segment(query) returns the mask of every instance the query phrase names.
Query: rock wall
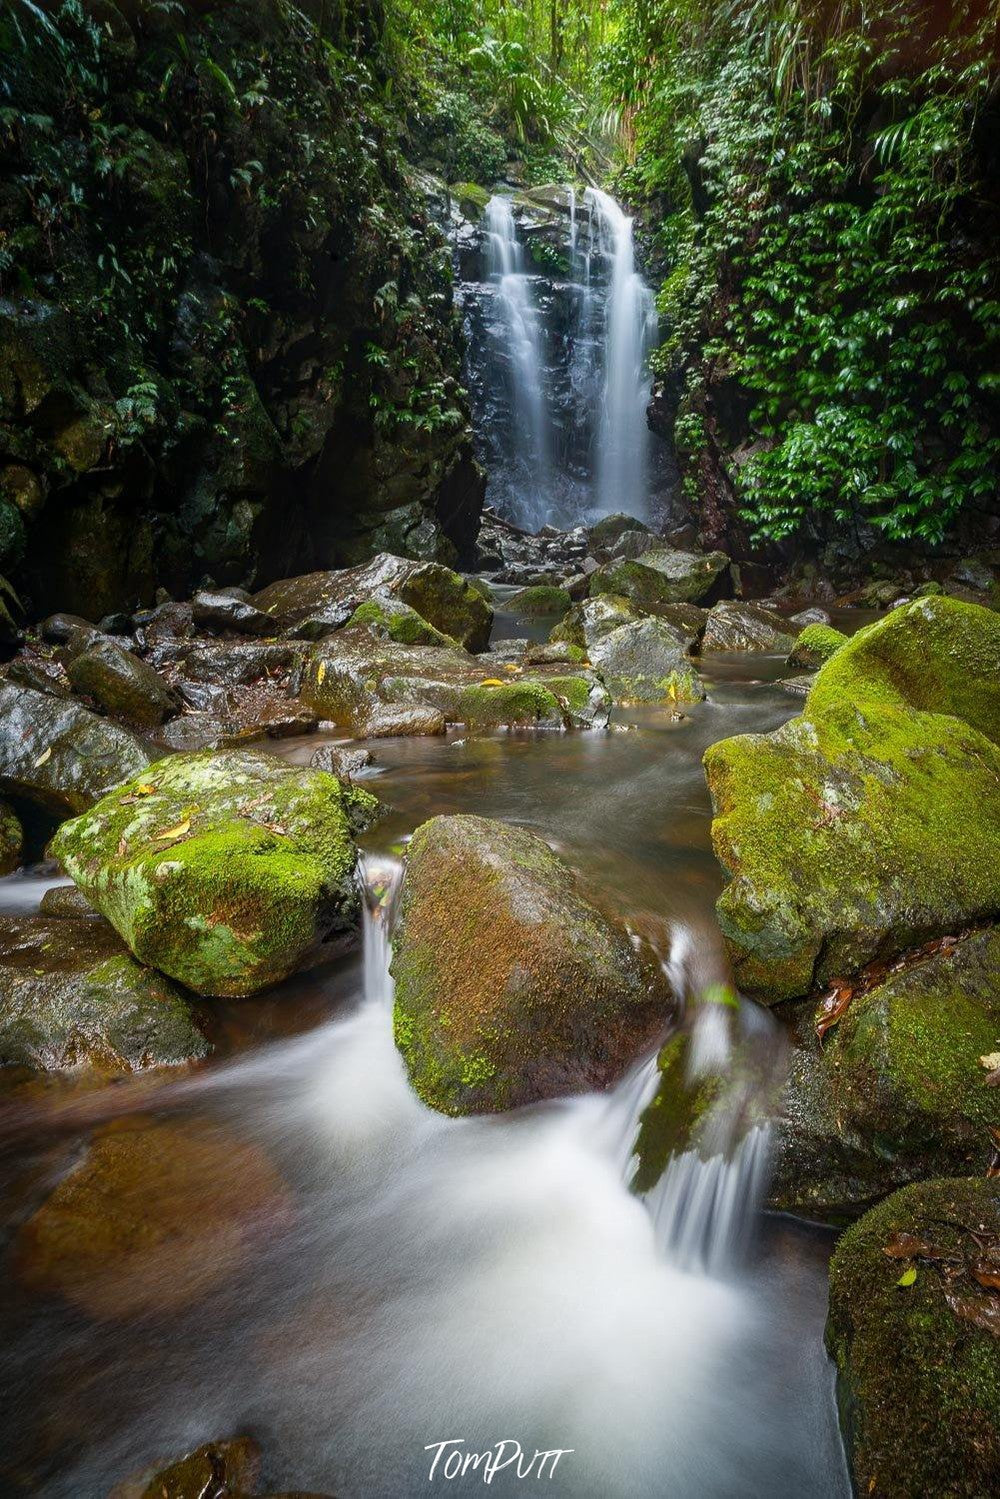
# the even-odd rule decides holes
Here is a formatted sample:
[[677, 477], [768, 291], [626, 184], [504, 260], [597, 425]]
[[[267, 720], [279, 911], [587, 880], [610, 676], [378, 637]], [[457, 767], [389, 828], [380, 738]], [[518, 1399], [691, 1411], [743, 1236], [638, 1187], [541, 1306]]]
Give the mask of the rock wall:
[[452, 305], [449, 249], [426, 213], [398, 148], [398, 123], [381, 103], [382, 9], [368, 0], [313, 0], [301, 9], [279, 0], [210, 5], [202, 0], [11, 1], [0, 18], [0, 573], [13, 584], [30, 615], [61, 606], [93, 617], [150, 599], [159, 584], [181, 594], [203, 582], [258, 584], [315, 565], [354, 562], [381, 549], [448, 561], [472, 547], [484, 483], [473, 455], [461, 375], [461, 334]]

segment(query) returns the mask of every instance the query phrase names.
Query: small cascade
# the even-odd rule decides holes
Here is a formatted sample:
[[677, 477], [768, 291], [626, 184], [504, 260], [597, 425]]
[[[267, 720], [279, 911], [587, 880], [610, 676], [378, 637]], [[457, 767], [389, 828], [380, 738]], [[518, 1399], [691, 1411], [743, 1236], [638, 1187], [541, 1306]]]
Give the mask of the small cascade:
[[597, 446], [596, 509], [601, 515], [621, 511], [640, 516], [645, 513], [649, 481], [649, 432], [645, 415], [652, 387], [647, 361], [657, 338], [658, 326], [654, 296], [635, 267], [633, 221], [608, 193], [589, 187], [584, 195], [591, 212], [591, 237], [611, 266], [604, 320], [603, 384]]
[[365, 1005], [391, 1012], [394, 998], [393, 982], [390, 971], [391, 953], [391, 938], [402, 886], [403, 868], [401, 861], [390, 856], [365, 854], [361, 858], [359, 872], [363, 909], [363, 989]]
[[517, 445], [512, 455], [522, 510], [519, 521], [538, 529], [547, 519], [551, 478], [551, 427], [546, 395], [540, 324], [522, 247], [518, 242], [510, 201], [502, 195], [493, 195], [485, 211], [487, 277], [497, 290], [498, 306], [499, 363], [506, 369]]

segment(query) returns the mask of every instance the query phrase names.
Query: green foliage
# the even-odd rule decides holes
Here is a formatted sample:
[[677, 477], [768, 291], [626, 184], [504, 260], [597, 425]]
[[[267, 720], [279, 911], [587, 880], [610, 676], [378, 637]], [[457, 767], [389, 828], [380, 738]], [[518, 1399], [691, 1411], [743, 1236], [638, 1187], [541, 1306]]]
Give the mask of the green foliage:
[[833, 11], [805, 0], [763, 0], [723, 8], [694, 0], [664, 10], [628, 0], [603, 57], [603, 83], [628, 127], [623, 189], [648, 203], [658, 220], [658, 246], [671, 269], [658, 300], [668, 334], [657, 360], [659, 375], [679, 380], [683, 391], [676, 437], [690, 487], [708, 442], [715, 392], [728, 385], [749, 397], [750, 417], [743, 444], [753, 455], [734, 473], [742, 508], [759, 538], [790, 537], [815, 512], [872, 523], [891, 537], [939, 540], [962, 506], [995, 492], [1000, 472], [998, 344], [1000, 340], [1000, 257], [990, 224], [983, 141], [990, 128], [996, 80], [990, 36], [999, 12], [994, 0], [974, 8], [966, 26], [938, 34], [925, 6], [898, 0], [867, 25], [860, 6], [846, 3]]

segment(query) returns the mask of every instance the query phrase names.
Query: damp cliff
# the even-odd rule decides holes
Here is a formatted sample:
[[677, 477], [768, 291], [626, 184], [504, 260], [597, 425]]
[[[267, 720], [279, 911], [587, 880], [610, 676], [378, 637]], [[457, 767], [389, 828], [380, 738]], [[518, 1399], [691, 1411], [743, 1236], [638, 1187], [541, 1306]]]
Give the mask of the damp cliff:
[[200, 584], [258, 584], [308, 567], [352, 562], [380, 549], [454, 562], [474, 541], [483, 494], [461, 382], [461, 331], [452, 302], [449, 248], [410, 178], [382, 87], [386, 74], [380, 7], [363, 0], [296, 6], [278, 0], [212, 5], [193, 0], [88, 0], [82, 6], [10, 0], [0, 18], [0, 576], [12, 583], [29, 615], [62, 606], [93, 617], [150, 600], [159, 584], [178, 595]]

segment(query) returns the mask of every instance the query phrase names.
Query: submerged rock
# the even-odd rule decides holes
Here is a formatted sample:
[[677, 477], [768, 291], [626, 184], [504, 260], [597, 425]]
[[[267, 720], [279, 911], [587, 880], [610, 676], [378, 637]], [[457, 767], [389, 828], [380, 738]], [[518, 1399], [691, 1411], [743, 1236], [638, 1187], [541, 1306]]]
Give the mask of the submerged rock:
[[285, 1187], [263, 1151], [221, 1128], [202, 1121], [153, 1123], [136, 1117], [106, 1127], [93, 1138], [86, 1155], [20, 1230], [12, 1256], [19, 1279], [34, 1293], [59, 1296], [94, 1320], [115, 1320], [178, 1312], [230, 1280], [288, 1219], [291, 1205]]
[[790, 1073], [778, 1124], [771, 1201], [776, 1206], [815, 1217], [837, 1218], [870, 1204], [877, 1198], [918, 1178], [985, 1171], [993, 1150], [992, 1131], [1000, 1128], [1000, 1088], [991, 1085], [991, 1069], [983, 1064], [1000, 1046], [1000, 932], [995, 929], [973, 934], [894, 974], [852, 998], [842, 1018], [820, 1043], [816, 1035], [814, 1003], [799, 1006], [795, 1013]]
[[819, 623], [808, 623], [797, 638], [788, 658], [787, 665], [801, 669], [816, 669], [825, 663], [850, 638], [842, 632], [827, 624]]
[[796, 632], [788, 627], [788, 621], [778, 612], [759, 605], [745, 603], [734, 600], [726, 600], [714, 605], [708, 614], [701, 647], [703, 651], [787, 653], [796, 642]]
[[73, 689], [89, 696], [108, 712], [124, 719], [138, 727], [149, 729], [158, 725], [179, 707], [176, 696], [155, 670], [130, 652], [109, 640], [99, 640], [72, 658], [66, 670]]
[[718, 916], [741, 986], [771, 1002], [805, 994], [813, 986], [935, 936], [989, 920], [1000, 912], [1000, 643], [1000, 618], [986, 610], [943, 597], [924, 599], [899, 609], [849, 640], [820, 670], [800, 716], [772, 734], [735, 737], [710, 747], [704, 762], [715, 809], [712, 844], [730, 880], [718, 903]]
[[666, 1022], [671, 1000], [660, 968], [584, 897], [574, 875], [538, 836], [477, 816], [436, 817], [418, 829], [409, 847], [400, 924], [394, 937], [395, 1035], [417, 1092], [429, 1105], [449, 1114], [489, 1112], [611, 1084], [656, 1038]]
[[903, 1189], [869, 1212], [840, 1239], [831, 1263], [829, 1317], [825, 1338], [839, 1370], [839, 1401], [856, 1492], [898, 1499], [928, 1499], [932, 1496], [977, 1499], [996, 1493], [1000, 1471], [1000, 1311], [995, 1288], [1000, 1280], [1000, 1183], [981, 1178], [934, 1180]]
[[621, 625], [596, 639], [590, 647], [591, 663], [601, 674], [614, 699], [625, 703], [694, 702], [704, 700], [705, 692], [699, 677], [685, 653], [683, 639], [665, 620], [646, 618]]
[[6, 681], [0, 681], [0, 791], [24, 798], [54, 814], [62, 816], [82, 812], [112, 788], [139, 772], [150, 758], [142, 742], [128, 730], [110, 723], [76, 702], [61, 699]]
[[127, 1072], [178, 1065], [207, 1056], [211, 1048], [191, 1016], [189, 1005], [179, 990], [162, 975], [134, 961], [109, 924], [91, 917], [81, 919], [68, 916], [0, 918], [0, 1066], [17, 1065], [53, 1071], [85, 1066], [102, 1071]]
[[354, 834], [375, 815], [376, 799], [319, 771], [289, 766], [261, 752], [232, 751], [175, 756], [160, 761], [83, 815], [59, 828], [51, 849], [94, 906], [112, 923], [134, 955], [202, 994], [246, 996], [276, 982], [319, 953], [322, 942], [353, 929], [359, 917]]

